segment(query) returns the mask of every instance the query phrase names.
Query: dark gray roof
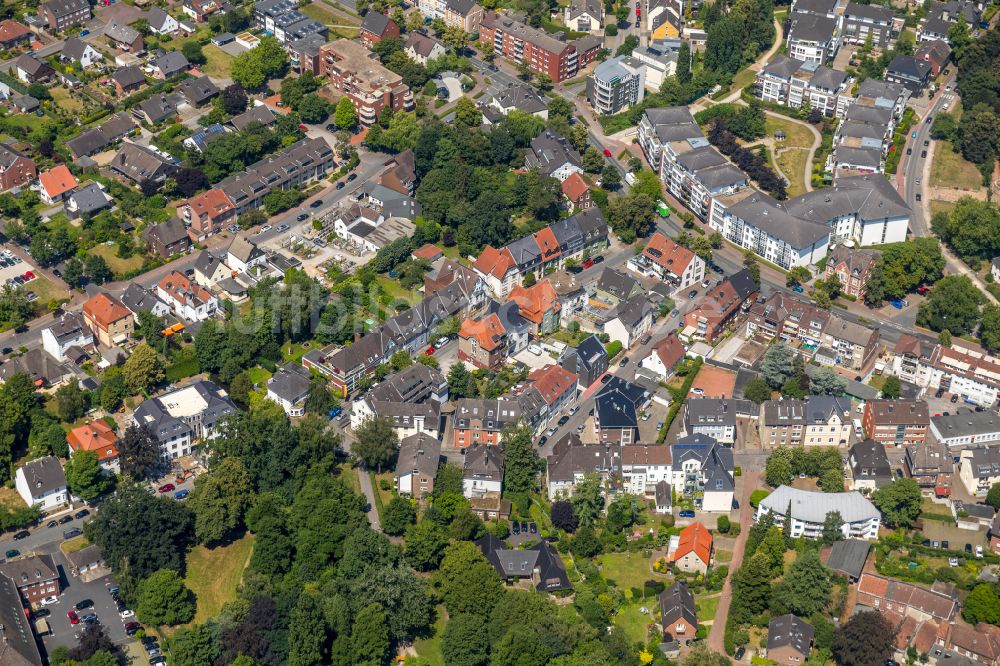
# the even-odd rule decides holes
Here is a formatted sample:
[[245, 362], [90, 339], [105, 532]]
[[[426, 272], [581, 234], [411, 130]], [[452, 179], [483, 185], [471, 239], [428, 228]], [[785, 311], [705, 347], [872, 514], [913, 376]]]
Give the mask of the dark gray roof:
[[47, 328], [60, 344], [77, 337], [83, 332], [88, 330], [85, 322], [82, 316], [77, 312], [66, 312], [58, 321]]
[[87, 130], [75, 137], [66, 141], [67, 145], [76, 157], [90, 155], [98, 152], [114, 141], [134, 130], [136, 125], [129, 112], [120, 112], [110, 118], [100, 126]]
[[192, 434], [192, 429], [184, 419], [173, 416], [167, 411], [171, 395], [179, 391], [193, 388], [207, 405], [200, 414], [200, 421], [207, 425], [213, 424], [224, 415], [236, 411], [236, 407], [221, 388], [213, 382], [205, 380], [199, 380], [176, 391], [146, 400], [137, 407], [133, 414], [135, 422], [147, 426], [160, 441], [165, 441], [174, 436]]
[[362, 30], [368, 31], [380, 36], [383, 34], [390, 22], [390, 18], [384, 14], [373, 10], [366, 13], [360, 26]]
[[157, 303], [163, 303], [150, 291], [145, 289], [140, 285], [134, 282], [130, 282], [128, 286], [119, 298], [125, 307], [135, 314], [142, 311], [152, 311]]
[[33, 348], [24, 354], [8, 360], [0, 366], [0, 380], [6, 381], [16, 374], [26, 374], [34, 380], [40, 380], [49, 385], [59, 382], [66, 376], [72, 374], [70, 370], [41, 348]]
[[466, 450], [463, 468], [463, 476], [468, 479], [472, 478], [502, 481], [504, 470], [504, 456], [502, 447], [498, 445], [488, 445], [476, 443]]
[[733, 450], [718, 443], [714, 438], [701, 434], [694, 434], [678, 439], [671, 447], [671, 454], [672, 466], [673, 470], [681, 470], [685, 461], [695, 460], [699, 462], [702, 473], [705, 478], [705, 491], [730, 491], [734, 489], [734, 469]]
[[774, 237], [787, 243], [795, 249], [805, 248], [829, 236], [831, 232], [826, 225], [796, 217], [788, 212], [786, 205], [761, 192], [755, 192], [729, 208], [729, 213], [762, 230]]
[[825, 44], [833, 40], [837, 27], [837, 20], [816, 14], [801, 14], [797, 13], [791, 15], [791, 24], [789, 32], [791, 41], [805, 41]]
[[894, 15], [891, 9], [876, 5], [861, 4], [853, 2], [849, 2], [844, 12], [844, 16], [849, 18], [854, 17], [869, 19], [890, 24]]
[[685, 404], [685, 423], [688, 427], [709, 426], [717, 426], [721, 425], [735, 427], [738, 416], [748, 416], [754, 413], [753, 404], [748, 400], [734, 400], [710, 398], [691, 398]]
[[33, 631], [26, 616], [20, 594], [14, 581], [6, 575], [0, 575], [0, 641], [3, 648], [0, 652], [5, 666], [42, 666], [43, 662], [36, 641]]
[[935, 416], [931, 417], [931, 423], [943, 439], [971, 436], [1000, 432], [1000, 415], [993, 411], [987, 410], [980, 412], [969, 410], [960, 410], [954, 414]]
[[568, 9], [570, 20], [576, 18], [585, 13], [599, 20], [603, 17], [603, 3], [599, 0], [571, 0]]
[[814, 634], [813, 627], [795, 615], [789, 614], [774, 618], [769, 622], [768, 631], [767, 650], [772, 650], [783, 647], [791, 647], [803, 656], [808, 655]]
[[89, 45], [77, 37], [73, 36], [66, 39], [62, 50], [60, 54], [64, 59], [68, 59], [78, 63], [81, 59], [86, 49]]
[[155, 61], [154, 66], [162, 71], [167, 78], [188, 68], [190, 64], [182, 52], [178, 51], [169, 51], [161, 56]]
[[582, 164], [580, 155], [572, 146], [566, 138], [545, 129], [538, 137], [531, 141], [531, 149], [526, 158], [529, 167], [536, 168], [544, 175], [550, 175], [565, 164], [569, 163], [578, 167]]
[[931, 71], [931, 66], [926, 62], [915, 58], [911, 56], [898, 55], [892, 61], [887, 68], [887, 74], [895, 74], [910, 79], [919, 80], [923, 80], [927, 78]]
[[868, 439], [855, 444], [849, 451], [849, 459], [854, 481], [872, 479], [879, 485], [892, 482], [892, 470], [883, 444]]
[[833, 69], [826, 66], [820, 66], [815, 71], [810, 80], [812, 86], [830, 90], [836, 90], [840, 88], [848, 78], [848, 74], [842, 71]]
[[39, 554], [13, 559], [0, 564], [0, 574], [11, 578], [19, 588], [32, 585], [40, 582], [53, 581], [59, 579], [60, 575], [51, 554]]
[[870, 549], [870, 542], [858, 539], [847, 539], [837, 541], [833, 545], [826, 565], [831, 569], [842, 573], [856, 580], [860, 577]]
[[89, 8], [89, 3], [85, 0], [51, 0], [41, 5], [50, 11], [58, 18], [70, 15]]
[[606, 266], [599, 277], [597, 284], [597, 288], [612, 295], [621, 300], [627, 299], [638, 284], [636, 280], [625, 273]]
[[69, 199], [74, 202], [79, 212], [90, 214], [94, 212], [110, 206], [113, 202], [104, 191], [95, 183], [90, 183], [75, 191], [70, 195]]
[[643, 114], [653, 128], [658, 139], [664, 143], [673, 141], [703, 137], [701, 130], [687, 107], [671, 107], [667, 108], [647, 109]]
[[429, 57], [436, 46], [441, 45], [438, 41], [426, 35], [419, 32], [410, 32], [404, 45], [408, 49], [412, 48], [415, 53], [424, 58]]
[[163, 94], [158, 94], [150, 97], [145, 100], [138, 105], [140, 110], [147, 116], [148, 120], [154, 124], [160, 123], [177, 114], [177, 108], [173, 98]]
[[112, 20], [105, 27], [104, 34], [114, 41], [122, 43], [130, 44], [134, 43], [136, 39], [140, 38], [141, 34], [133, 28], [125, 24]]
[[22, 473], [25, 478], [32, 497], [36, 498], [50, 492], [66, 488], [66, 479], [61, 464], [55, 456], [47, 456], [27, 463], [20, 468]]
[[47, 71], [49, 75], [54, 71], [50, 66], [43, 62], [38, 60], [31, 56], [23, 53], [15, 62], [15, 67], [33, 76], [45, 76]]
[[573, 481], [577, 474], [596, 473], [611, 473], [620, 469], [620, 448], [606, 445], [583, 445], [577, 433], [566, 433], [553, 446], [552, 454], [547, 458], [546, 473], [549, 481]]
[[616, 313], [616, 318], [625, 326], [627, 330], [632, 330], [636, 329], [643, 319], [651, 313], [653, 308], [646, 298], [645, 294], [637, 294], [620, 305]]
[[839, 0], [797, 0], [793, 3], [792, 12], [806, 12], [818, 14], [828, 14], [833, 12]]
[[527, 85], [523, 84], [511, 84], [496, 94], [495, 99], [498, 105], [505, 109], [513, 107], [520, 111], [533, 114], [547, 109], [547, 104], [539, 94], [534, 89]]
[[439, 440], [424, 433], [419, 433], [400, 440], [399, 451], [397, 456], [396, 473], [397, 478], [406, 474], [419, 472], [432, 478], [436, 476], [440, 461], [442, 444]]
[[123, 87], [127, 87], [146, 82], [145, 76], [139, 67], [129, 65], [118, 69], [112, 74], [112, 78]]
[[412, 403], [418, 403], [426, 401], [435, 393], [441, 393], [447, 390], [447, 382], [444, 376], [439, 370], [420, 364], [413, 365], [399, 372], [389, 376], [370, 390], [369, 395], [372, 399], [389, 402]]
[[161, 30], [169, 17], [169, 16], [161, 7], [152, 7], [146, 15], [146, 19], [150, 27], [156, 30]]
[[685, 619], [691, 626], [697, 626], [697, 614], [694, 596], [689, 589], [684, 581], [678, 581], [665, 590], [660, 595], [659, 600], [661, 611], [661, 624], [666, 627], [680, 619]]
[[112, 159], [110, 167], [136, 183], [141, 183], [147, 180], [157, 180], [176, 170], [176, 167], [159, 154], [144, 146], [132, 143], [125, 143]]
[[246, 126], [252, 122], [259, 122], [265, 125], [269, 125], [274, 123], [276, 118], [273, 112], [265, 105], [258, 105], [243, 113], [233, 117], [230, 122], [236, 129], [242, 131]]
[[731, 164], [716, 148], [710, 146], [701, 146], [685, 152], [679, 155], [676, 160], [677, 164], [692, 172], [701, 172], [702, 170]]
[[296, 363], [289, 363], [279, 369], [267, 382], [267, 389], [282, 399], [294, 404], [304, 399], [308, 393], [310, 385], [308, 370]]
[[212, 97], [219, 93], [218, 87], [206, 76], [185, 80], [179, 87], [179, 91], [191, 104], [200, 105]]
[[876, 169], [881, 163], [881, 151], [877, 148], [860, 148], [842, 145], [835, 148], [835, 162], [839, 164]]

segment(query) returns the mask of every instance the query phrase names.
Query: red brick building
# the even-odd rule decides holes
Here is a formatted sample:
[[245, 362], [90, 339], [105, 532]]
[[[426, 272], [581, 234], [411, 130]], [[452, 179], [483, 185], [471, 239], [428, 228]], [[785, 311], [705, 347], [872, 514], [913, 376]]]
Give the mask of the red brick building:
[[364, 17], [360, 27], [360, 39], [363, 44], [369, 48], [380, 42], [383, 38], [393, 36], [399, 37], [401, 33], [399, 27], [386, 15], [376, 11], [369, 11]]
[[897, 400], [886, 400], [871, 400], [866, 403], [863, 417], [862, 426], [867, 437], [885, 445], [900, 445], [923, 444], [926, 438], [929, 425], [929, 412], [925, 401]]
[[0, 573], [12, 579], [25, 602], [29, 604], [36, 604], [42, 599], [49, 596], [58, 596], [61, 591], [58, 570], [51, 555], [37, 555], [10, 560], [0, 564]]
[[195, 240], [202, 240], [208, 236], [220, 232], [228, 224], [236, 219], [236, 207], [222, 189], [210, 189], [186, 201], [178, 209], [183, 221], [189, 225], [189, 235]]
[[37, 167], [33, 160], [18, 153], [6, 145], [0, 144], [0, 190], [6, 191], [16, 186], [21, 186], [31, 182], [37, 178]]
[[495, 53], [517, 63], [526, 62], [532, 72], [548, 75], [554, 83], [572, 78], [596, 57], [602, 43], [601, 38], [585, 37], [574, 42], [563, 41], [543, 31], [527, 25], [511, 17], [486, 11], [480, 29], [480, 42], [493, 44]]
[[361, 44], [347, 39], [338, 39], [322, 47], [320, 61], [323, 76], [328, 77], [333, 88], [349, 97], [354, 104], [361, 123], [369, 126], [376, 121], [383, 108], [389, 107], [396, 111], [413, 109], [413, 97], [409, 88], [403, 81], [401, 76], [389, 70], [380, 64], [376, 55]]

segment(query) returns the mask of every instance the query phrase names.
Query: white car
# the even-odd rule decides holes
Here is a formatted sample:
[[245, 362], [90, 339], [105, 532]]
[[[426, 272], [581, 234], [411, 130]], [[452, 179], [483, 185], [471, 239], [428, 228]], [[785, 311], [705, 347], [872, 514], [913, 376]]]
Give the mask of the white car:
[[435, 343], [435, 346], [439, 348], [445, 345], [449, 342], [449, 338], [447, 337], [439, 337]]
[[42, 599], [39, 603], [43, 606], [53, 605], [59, 603], [58, 597], [53, 596], [49, 596]]
[[266, 232], [271, 230], [272, 226], [267, 224], [262, 227], [261, 228], [259, 232], [261, 234], [266, 233]]
[[120, 615], [121, 619], [126, 619], [134, 617], [135, 615], [134, 611], [130, 609], [126, 609], [122, 611], [121, 610]]
[[957, 567], [959, 563], [957, 558], [952, 557], [948, 559], [949, 566], [953, 567]]
[[641, 417], [643, 421], [646, 421], [650, 419], [650, 414], [649, 412], [645, 412]]
[[979, 559], [983, 558], [983, 548], [980, 544], [975, 547], [975, 555], [977, 559]]

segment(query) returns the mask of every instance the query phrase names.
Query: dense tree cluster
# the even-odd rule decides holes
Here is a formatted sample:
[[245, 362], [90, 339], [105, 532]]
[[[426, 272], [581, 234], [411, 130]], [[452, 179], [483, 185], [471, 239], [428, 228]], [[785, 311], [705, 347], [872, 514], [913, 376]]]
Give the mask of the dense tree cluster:
[[188, 166], [201, 170], [209, 182], [215, 183], [232, 174], [237, 173], [287, 144], [290, 137], [296, 139], [303, 138], [296, 119], [293, 115], [278, 114], [275, 124], [270, 128], [255, 122], [250, 124], [240, 132], [227, 133], [210, 142], [201, 153], [194, 151], [188, 154]]
[[709, 141], [721, 152], [729, 157], [734, 163], [738, 167], [760, 186], [765, 191], [777, 199], [782, 200], [787, 198], [786, 187], [787, 183], [771, 169], [766, 160], [752, 151], [741, 146], [736, 140], [735, 136], [721, 119], [716, 119], [713, 124], [708, 136]]
[[843, 464], [837, 447], [796, 447], [790, 448], [781, 446], [775, 449], [768, 458], [765, 469], [765, 480], [773, 487], [790, 484], [794, 478], [802, 474], [819, 479], [821, 486], [825, 492], [843, 492]]
[[865, 302], [870, 305], [875, 305], [890, 299], [899, 299], [923, 284], [933, 284], [942, 277], [945, 263], [938, 240], [930, 237], [914, 237], [905, 242], [883, 245], [879, 247], [880, 256], [876, 261], [869, 276], [866, 288]]
[[[991, 173], [1000, 145], [1000, 83], [995, 74], [1000, 58], [1000, 28], [994, 27], [974, 41], [966, 35], [955, 34], [959, 39], [960, 46], [955, 47], [959, 76], [957, 86], [964, 112], [959, 123], [956, 139], [959, 148], [967, 159], [981, 165], [984, 174]], [[956, 33], [964, 32], [962, 26], [955, 24]]]
[[233, 80], [247, 90], [255, 90], [262, 87], [269, 79], [279, 77], [287, 71], [289, 60], [287, 53], [275, 37], [265, 36], [255, 48], [245, 52], [235, 58], [231, 63], [230, 72]]
[[699, 16], [707, 33], [705, 68], [731, 75], [756, 58], [757, 54], [771, 46], [775, 36], [773, 0], [737, 0], [732, 3], [705, 3], [701, 8]]

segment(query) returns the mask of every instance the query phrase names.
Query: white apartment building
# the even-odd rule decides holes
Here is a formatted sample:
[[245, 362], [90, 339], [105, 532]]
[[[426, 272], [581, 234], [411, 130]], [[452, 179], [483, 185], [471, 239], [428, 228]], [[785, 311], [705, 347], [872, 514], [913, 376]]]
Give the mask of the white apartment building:
[[969, 494], [976, 496], [985, 496], [993, 485], [1000, 482], [1000, 446], [976, 446], [962, 451], [959, 466], [959, 477]]
[[624, 492], [642, 497], [652, 497], [655, 493], [656, 485], [662, 481], [670, 482], [672, 476], [670, 456], [670, 447], [663, 445], [630, 445], [621, 447], [621, 467], [623, 488]]
[[773, 513], [775, 525], [783, 525], [789, 505], [791, 508], [791, 538], [803, 537], [814, 540], [822, 536], [824, 522], [828, 513], [839, 512], [843, 521], [842, 532], [845, 538], [856, 538], [871, 540], [877, 538], [882, 516], [877, 508], [859, 492], [828, 493], [819, 491], [806, 491], [782, 485], [760, 502], [755, 515], [756, 521], [769, 512]]
[[790, 27], [788, 37], [786, 41], [787, 54], [792, 58], [806, 62], [811, 62], [821, 65], [832, 60], [838, 51], [841, 37], [841, 19], [810, 13], [793, 13], [790, 17]]
[[930, 430], [935, 439], [949, 448], [959, 448], [990, 443], [1000, 442], [1000, 415], [990, 409], [980, 412], [969, 410], [960, 410], [954, 414], [935, 416], [930, 418]]
[[799, 61], [780, 53], [758, 72], [755, 87], [756, 95], [763, 101], [799, 109], [808, 101], [810, 107], [817, 110], [827, 117], [842, 117], [853, 100], [850, 94], [852, 79], [844, 72], [811, 62]]
[[1000, 398], [1000, 358], [956, 344], [949, 347], [923, 342], [909, 335], [903, 335], [897, 343], [892, 362], [893, 371], [901, 378], [925, 389], [935, 391], [940, 388], [962, 398], [965, 402], [989, 408]]
[[56, 323], [42, 330], [42, 344], [44, 351], [61, 363], [67, 360], [67, 352], [74, 347], [81, 349], [92, 348], [94, 343], [94, 336], [81, 315], [75, 312], [67, 312]]
[[200, 380], [165, 394], [146, 400], [137, 407], [132, 416], [133, 424], [148, 427], [159, 443], [161, 459], [167, 461], [192, 454], [195, 440], [215, 437], [217, 424], [225, 416], [236, 411], [236, 407], [224, 390], [211, 381]]

